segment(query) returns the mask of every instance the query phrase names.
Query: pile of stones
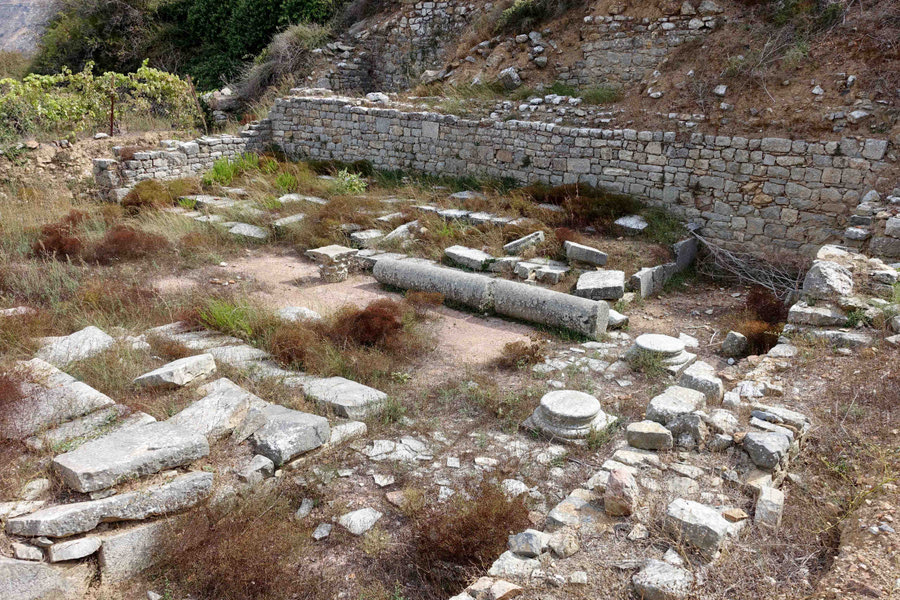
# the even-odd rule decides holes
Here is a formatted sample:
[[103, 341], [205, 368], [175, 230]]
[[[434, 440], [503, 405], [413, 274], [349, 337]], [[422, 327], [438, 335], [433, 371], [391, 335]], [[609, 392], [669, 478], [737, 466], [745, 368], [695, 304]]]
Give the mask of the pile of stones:
[[[43, 339], [37, 358], [16, 364], [17, 376], [22, 382], [23, 399], [12, 406], [0, 429], [0, 438], [20, 441], [34, 451], [56, 454], [49, 466], [68, 491], [54, 500], [36, 500], [53, 486], [48, 479], [36, 479], [24, 487], [21, 498], [0, 503], [0, 515], [15, 558], [0, 558], [0, 597], [16, 597], [12, 590], [24, 591], [27, 597], [80, 597], [94, 577], [97, 564], [103, 583], [125, 580], [161, 559], [170, 536], [190, 523], [191, 533], [178, 541], [181, 548], [202, 542], [205, 511], [230, 500], [236, 492], [263, 486], [309, 452], [345, 442], [366, 433], [366, 424], [356, 420], [379, 410], [386, 397], [382, 392], [340, 377], [318, 378], [279, 368], [267, 354], [232, 337], [175, 323], [146, 331], [145, 335], [115, 338], [92, 326], [68, 336]], [[193, 389], [196, 399], [164, 422], [127, 408], [63, 371], [120, 344], [150, 352], [149, 337], [174, 342], [198, 354], [175, 360], [136, 378], [133, 385], [162, 390]], [[332, 423], [324, 417], [269, 403], [224, 377], [214, 378], [220, 364], [236, 368], [257, 379], [272, 379], [288, 387], [294, 387], [342, 419]], [[229, 466], [210, 472], [196, 469], [195, 462], [208, 456], [215, 445], [222, 444]], [[312, 318], [313, 312], [298, 307], [284, 314], [290, 318]], [[86, 559], [97, 554], [98, 563]]]

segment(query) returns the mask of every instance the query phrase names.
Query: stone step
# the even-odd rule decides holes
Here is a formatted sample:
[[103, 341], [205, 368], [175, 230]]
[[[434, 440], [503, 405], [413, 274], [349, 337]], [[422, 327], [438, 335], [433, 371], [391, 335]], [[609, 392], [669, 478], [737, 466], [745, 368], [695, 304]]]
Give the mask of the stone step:
[[371, 387], [340, 377], [322, 378], [315, 378], [303, 381], [301, 386], [305, 394], [316, 402], [333, 410], [336, 415], [350, 419], [361, 419], [379, 412], [387, 398], [387, 394]]
[[45, 429], [56, 426], [114, 404], [112, 399], [39, 358], [17, 363], [16, 372], [22, 379], [21, 390], [23, 398], [8, 407], [6, 411], [5, 419], [0, 420], [0, 437], [11, 439], [22, 439], [32, 436]]
[[199, 354], [178, 359], [134, 379], [133, 383], [143, 387], [166, 388], [173, 388], [185, 386], [196, 379], [213, 373], [216, 369], [216, 364], [212, 354]]
[[209, 445], [205, 436], [167, 422], [156, 422], [115, 432], [86, 443], [75, 450], [58, 456], [53, 461], [53, 467], [67, 485], [76, 491], [85, 493], [107, 488], [125, 480], [150, 474], [192, 462], [209, 454]]
[[62, 505], [46, 508], [30, 514], [9, 519], [5, 527], [8, 534], [31, 537], [45, 536], [52, 537], [66, 537], [91, 531], [102, 522], [130, 520], [140, 520], [172, 513], [191, 507], [208, 497], [212, 489], [213, 473], [193, 472], [178, 477], [168, 482], [143, 489], [102, 499]]
[[80, 361], [97, 355], [115, 346], [115, 339], [96, 327], [90, 326], [66, 336], [41, 338], [42, 347], [35, 356], [61, 368], [70, 363]]
[[57, 450], [62, 446], [66, 446], [69, 451], [84, 442], [117, 429], [136, 426], [154, 422], [155, 418], [143, 412], [131, 412], [127, 406], [117, 404], [72, 420], [28, 438], [25, 441], [26, 446], [33, 451]]
[[289, 409], [279, 405], [270, 404], [260, 411], [264, 420], [262, 425], [249, 437], [255, 452], [268, 458], [279, 466], [301, 454], [317, 448], [330, 440], [330, 428], [326, 418]]
[[211, 441], [227, 435], [241, 424], [250, 410], [254, 408], [261, 410], [269, 404], [226, 378], [221, 378], [199, 388], [198, 393], [205, 395], [166, 421], [187, 431], [204, 435]]

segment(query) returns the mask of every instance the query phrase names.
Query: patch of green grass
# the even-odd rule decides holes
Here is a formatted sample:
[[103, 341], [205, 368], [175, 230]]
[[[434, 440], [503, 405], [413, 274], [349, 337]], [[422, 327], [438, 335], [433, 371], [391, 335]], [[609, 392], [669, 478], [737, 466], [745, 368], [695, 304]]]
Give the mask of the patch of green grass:
[[292, 193], [298, 191], [299, 187], [299, 183], [297, 178], [294, 174], [287, 172], [280, 172], [275, 179], [275, 183], [278, 188], [284, 192]]
[[642, 215], [649, 225], [642, 234], [644, 238], [657, 243], [664, 244], [672, 244], [685, 238], [689, 234], [683, 223], [678, 219], [664, 210], [659, 208], [648, 208], [642, 212]]
[[637, 349], [629, 359], [629, 363], [635, 370], [643, 372], [649, 379], [658, 379], [663, 377], [667, 374], [665, 368], [661, 355]]
[[204, 175], [202, 180], [205, 185], [219, 184], [223, 186], [227, 186], [231, 185], [236, 177], [245, 172], [259, 169], [260, 159], [257, 154], [249, 153], [245, 153], [233, 158], [221, 158], [214, 163], [212, 168], [208, 173]]
[[383, 424], [388, 425], [399, 422], [400, 420], [404, 418], [407, 412], [407, 408], [397, 400], [389, 397], [383, 404], [380, 412], [379, 417]]
[[589, 450], [594, 451], [600, 450], [611, 441], [620, 425], [621, 420], [617, 419], [602, 429], [591, 429], [585, 441]]
[[603, 85], [599, 85], [580, 90], [578, 96], [583, 99], [584, 104], [589, 105], [598, 105], [609, 104], [621, 101], [623, 96], [622, 90], [618, 87]]
[[237, 304], [222, 299], [210, 298], [198, 310], [198, 315], [201, 322], [206, 327], [231, 335], [244, 338], [250, 338], [253, 334], [254, 309], [246, 305]]
[[855, 328], [859, 325], [863, 325], [869, 323], [864, 310], [857, 309], [850, 311], [847, 315], [847, 327]]

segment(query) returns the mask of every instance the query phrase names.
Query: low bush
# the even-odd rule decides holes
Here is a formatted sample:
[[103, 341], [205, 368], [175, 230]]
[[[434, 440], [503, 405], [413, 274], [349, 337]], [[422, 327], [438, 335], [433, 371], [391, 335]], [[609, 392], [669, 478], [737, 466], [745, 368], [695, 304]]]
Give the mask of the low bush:
[[544, 361], [547, 355], [547, 345], [546, 341], [539, 339], [534, 339], [530, 342], [520, 341], [510, 342], [504, 345], [501, 354], [495, 361], [496, 366], [503, 369], [524, 369], [532, 366]]
[[512, 500], [495, 484], [483, 480], [480, 485], [455, 495], [447, 504], [429, 504], [414, 518], [413, 529], [414, 561], [418, 572], [424, 581], [432, 586], [436, 595], [446, 597], [459, 593], [475, 570], [483, 569], [506, 549], [508, 536], [529, 527], [528, 511], [521, 496]]
[[360, 174], [351, 172], [346, 169], [341, 169], [335, 175], [334, 189], [336, 194], [357, 195], [365, 193], [367, 187], [367, 183]]
[[733, 329], [746, 337], [748, 342], [748, 354], [754, 355], [759, 355], [764, 354], [778, 343], [781, 327], [773, 325], [764, 321], [754, 319], [752, 315], [748, 315], [748, 317], [740, 320], [734, 325]]
[[80, 256], [84, 248], [84, 244], [77, 236], [73, 235], [71, 229], [60, 223], [42, 226], [39, 237], [31, 245], [32, 254], [37, 257], [61, 259], [65, 260], [76, 259]]
[[109, 229], [104, 236], [92, 250], [91, 255], [92, 261], [105, 265], [116, 261], [141, 259], [169, 248], [167, 240], [161, 236], [152, 234], [121, 224]]
[[760, 286], [753, 286], [748, 294], [745, 304], [747, 310], [753, 313], [759, 321], [774, 325], [785, 322], [787, 318], [788, 307], [769, 290]]
[[371, 346], [377, 345], [383, 347], [397, 344], [397, 338], [403, 327], [402, 321], [403, 311], [400, 304], [390, 299], [378, 299], [362, 309], [354, 307], [348, 307], [339, 312], [334, 321], [334, 325], [328, 333], [329, 337], [341, 343], [353, 342], [360, 345]]
[[148, 179], [137, 184], [126, 194], [121, 203], [122, 207], [132, 213], [135, 213], [145, 209], [158, 209], [173, 205], [177, 197], [172, 194], [169, 189], [163, 182], [153, 179]]
[[285, 323], [275, 328], [268, 337], [268, 350], [278, 362], [290, 367], [302, 368], [310, 352], [314, 352], [320, 343], [320, 337], [314, 330], [301, 323]]

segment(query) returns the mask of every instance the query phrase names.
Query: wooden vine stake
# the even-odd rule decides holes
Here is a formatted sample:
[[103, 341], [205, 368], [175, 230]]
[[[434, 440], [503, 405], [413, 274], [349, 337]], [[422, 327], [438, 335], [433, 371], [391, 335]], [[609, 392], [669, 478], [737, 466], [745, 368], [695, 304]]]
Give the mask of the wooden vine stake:
[[115, 81], [113, 76], [111, 74], [110, 79], [110, 103], [109, 126], [109, 134], [111, 138], [114, 134], [114, 125], [115, 121], [114, 117], [115, 111], [115, 98], [116, 94], [115, 89]]

